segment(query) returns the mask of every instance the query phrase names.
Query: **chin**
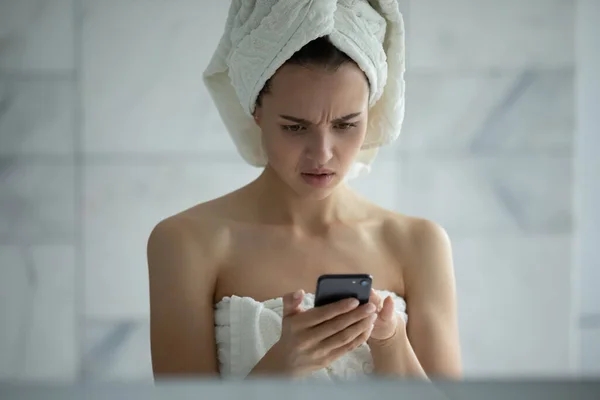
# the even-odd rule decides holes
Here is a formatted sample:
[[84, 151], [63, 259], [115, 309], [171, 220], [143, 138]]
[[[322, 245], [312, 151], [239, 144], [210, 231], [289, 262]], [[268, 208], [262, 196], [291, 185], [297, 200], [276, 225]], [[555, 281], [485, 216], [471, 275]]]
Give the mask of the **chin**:
[[301, 195], [304, 199], [312, 201], [319, 201], [323, 200], [327, 198], [334, 192], [335, 188], [332, 188], [328, 189], [324, 189], [307, 191], [305, 190]]

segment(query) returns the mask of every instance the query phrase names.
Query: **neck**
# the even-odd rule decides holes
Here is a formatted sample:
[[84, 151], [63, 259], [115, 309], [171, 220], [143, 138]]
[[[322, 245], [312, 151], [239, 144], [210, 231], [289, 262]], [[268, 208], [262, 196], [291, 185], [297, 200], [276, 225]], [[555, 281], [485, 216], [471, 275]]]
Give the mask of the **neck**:
[[344, 184], [340, 184], [326, 197], [322, 199], [313, 199], [300, 196], [289, 187], [268, 165], [263, 172], [253, 184], [258, 206], [258, 214], [264, 220], [271, 224], [278, 225], [289, 225], [295, 232], [312, 234], [325, 231], [333, 224], [342, 220], [342, 210], [345, 215], [350, 209], [348, 202], [354, 198], [352, 190]]

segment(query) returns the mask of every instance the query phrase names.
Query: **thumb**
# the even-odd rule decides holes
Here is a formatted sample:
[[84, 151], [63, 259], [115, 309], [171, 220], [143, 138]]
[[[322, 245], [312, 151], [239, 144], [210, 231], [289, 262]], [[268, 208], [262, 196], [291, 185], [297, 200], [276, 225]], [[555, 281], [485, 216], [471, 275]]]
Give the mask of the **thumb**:
[[389, 296], [383, 301], [383, 305], [380, 312], [378, 316], [382, 321], [387, 322], [392, 320], [394, 316], [395, 312], [394, 307], [394, 303], [393, 299]]
[[283, 296], [283, 316], [284, 318], [295, 314], [299, 312], [303, 311], [301, 306], [304, 295], [304, 290], [297, 290], [296, 292], [290, 293]]

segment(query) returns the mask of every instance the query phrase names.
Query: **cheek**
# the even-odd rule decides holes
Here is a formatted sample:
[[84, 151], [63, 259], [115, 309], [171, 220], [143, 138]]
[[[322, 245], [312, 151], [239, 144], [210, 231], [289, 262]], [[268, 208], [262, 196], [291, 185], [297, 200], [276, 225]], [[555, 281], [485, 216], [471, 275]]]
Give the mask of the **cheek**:
[[362, 146], [366, 137], [366, 128], [364, 128], [358, 134], [353, 137], [354, 141], [353, 142], [355, 146], [360, 147]]
[[339, 148], [343, 149], [343, 153], [348, 157], [354, 157], [360, 150], [363, 144], [366, 135], [366, 131], [364, 129], [363, 131], [354, 133], [350, 135], [342, 137], [339, 142]]
[[289, 163], [294, 159], [296, 155], [302, 153], [302, 146], [296, 141], [291, 140], [278, 132], [267, 132], [263, 134], [263, 146], [271, 163], [283, 164], [284, 163]]

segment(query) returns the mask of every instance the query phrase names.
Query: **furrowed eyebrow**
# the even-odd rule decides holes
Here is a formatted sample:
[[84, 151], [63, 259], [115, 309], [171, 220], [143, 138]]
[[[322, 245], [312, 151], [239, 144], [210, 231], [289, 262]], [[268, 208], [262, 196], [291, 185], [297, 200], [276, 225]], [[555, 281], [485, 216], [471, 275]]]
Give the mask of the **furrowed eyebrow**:
[[337, 123], [346, 122], [362, 114], [360, 113], [362, 112], [355, 112], [341, 117], [334, 120], [333, 123]]
[[[286, 115], [280, 115], [281, 118], [300, 124], [309, 125], [313, 124], [310, 121], [300, 118], [292, 116]], [[337, 118], [331, 122], [336, 123], [340, 123], [345, 122], [358, 116], [361, 115], [361, 112], [356, 112]]]
[[300, 124], [309, 125], [311, 124], [311, 122], [307, 120], [291, 116], [287, 115], [280, 115], [281, 118]]

